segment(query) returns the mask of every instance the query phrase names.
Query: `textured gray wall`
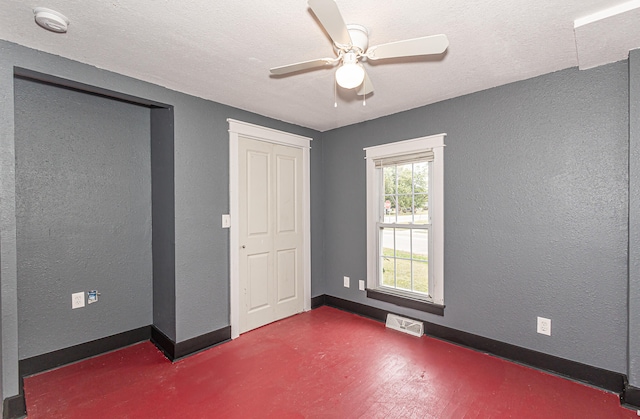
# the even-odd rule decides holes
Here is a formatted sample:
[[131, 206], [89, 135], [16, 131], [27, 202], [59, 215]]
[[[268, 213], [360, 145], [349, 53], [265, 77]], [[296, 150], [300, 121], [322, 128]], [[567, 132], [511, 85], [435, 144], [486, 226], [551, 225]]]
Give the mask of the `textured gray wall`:
[[629, 286], [629, 356], [628, 377], [630, 385], [640, 388], [640, 49], [630, 52], [629, 63], [630, 88], [629, 93], [629, 132], [630, 138], [629, 175]]
[[[19, 358], [23, 359], [152, 324], [151, 213], [150, 112], [147, 108], [31, 81], [15, 79], [16, 208], [18, 257], [18, 280]], [[94, 289], [101, 293], [98, 303], [71, 310], [71, 293]]]
[[[325, 261], [326, 287], [329, 294], [389, 310], [497, 340], [626, 374], [627, 324], [627, 235], [628, 77], [626, 61], [586, 71], [571, 69], [492, 89], [340, 129], [323, 134]], [[359, 280], [366, 276], [365, 168], [363, 147], [434, 134], [447, 132], [445, 154], [445, 317], [413, 311], [366, 298], [356, 287], [345, 289], [342, 284], [343, 274]], [[552, 319], [552, 337], [536, 334], [536, 315]]]
[[325, 278], [324, 263], [325, 265], [323, 240], [324, 234], [324, 216], [323, 212], [324, 198], [323, 192], [324, 172], [324, 168], [322, 160], [323, 150], [323, 145], [322, 141], [312, 141], [310, 154], [312, 156], [310, 164], [311, 189], [312, 193], [310, 198], [311, 232], [311, 245], [312, 285], [311, 296], [314, 297], [326, 294]]
[[[0, 236], [0, 254], [2, 314], [2, 378], [3, 398], [16, 395], [18, 391], [18, 346], [17, 295], [17, 282], [15, 198], [15, 157], [14, 134], [13, 83], [13, 64], [8, 60], [2, 59], [0, 63], [0, 99], [3, 103], [0, 107]], [[7, 51], [6, 44], [0, 42], [0, 50], [4, 58]]]
[[[174, 106], [175, 212], [175, 259], [176, 269], [175, 295], [176, 341], [180, 342], [229, 325], [229, 301], [228, 230], [220, 227], [221, 214], [228, 213], [228, 117], [318, 139], [321, 133], [194, 97], [66, 59], [26, 48], [0, 40], [0, 127], [0, 255], [2, 263], [2, 335], [3, 387], [4, 397], [15, 395], [18, 390], [18, 362], [17, 281], [15, 227], [15, 194], [13, 74], [15, 66]], [[322, 233], [312, 229], [312, 273], [314, 285], [322, 269], [315, 261], [322, 260]], [[321, 154], [311, 149], [311, 166], [317, 171]], [[313, 182], [311, 194], [317, 197], [319, 182]], [[319, 225], [315, 221], [311, 228], [315, 228]]]
[[175, 281], [175, 226], [174, 147], [174, 117], [172, 108], [152, 108], [151, 113], [151, 162], [152, 184], [152, 225], [153, 235], [152, 239], [153, 257], [153, 325], [171, 339], [175, 341], [176, 335], [176, 326], [175, 309], [176, 304]]

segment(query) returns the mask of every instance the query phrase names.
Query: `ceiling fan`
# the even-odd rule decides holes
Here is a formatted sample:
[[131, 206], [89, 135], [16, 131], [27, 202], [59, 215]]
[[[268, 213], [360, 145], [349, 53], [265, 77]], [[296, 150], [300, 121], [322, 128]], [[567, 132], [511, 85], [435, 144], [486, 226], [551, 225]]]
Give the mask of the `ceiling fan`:
[[338, 7], [334, 0], [308, 0], [308, 4], [332, 40], [334, 45], [335, 58], [322, 58], [273, 68], [269, 69], [272, 75], [283, 75], [300, 71], [335, 65], [341, 63], [335, 74], [337, 84], [346, 89], [356, 89], [357, 95], [366, 95], [373, 92], [373, 86], [360, 61], [376, 60], [423, 55], [441, 54], [446, 50], [449, 44], [447, 37], [442, 34], [410, 39], [368, 47], [368, 30], [364, 26], [352, 24], [345, 24]]

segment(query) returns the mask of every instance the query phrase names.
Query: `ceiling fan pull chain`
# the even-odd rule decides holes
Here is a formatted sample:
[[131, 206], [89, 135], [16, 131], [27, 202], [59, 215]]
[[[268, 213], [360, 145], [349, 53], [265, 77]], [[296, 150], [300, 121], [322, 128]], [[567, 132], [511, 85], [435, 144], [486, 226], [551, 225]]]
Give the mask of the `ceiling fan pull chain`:
[[337, 82], [334, 76], [334, 108], [337, 108]]

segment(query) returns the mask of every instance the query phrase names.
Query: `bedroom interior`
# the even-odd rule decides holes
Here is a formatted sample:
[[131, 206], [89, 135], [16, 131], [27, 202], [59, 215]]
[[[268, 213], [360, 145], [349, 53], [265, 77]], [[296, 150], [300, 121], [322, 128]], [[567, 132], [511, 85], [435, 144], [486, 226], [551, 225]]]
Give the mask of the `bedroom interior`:
[[[640, 410], [640, 59], [639, 3], [604, 0], [470, 3], [463, 6], [446, 2], [389, 2], [368, 8], [352, 0], [335, 2], [345, 23], [366, 26], [371, 46], [442, 34], [449, 40], [446, 51], [427, 56], [391, 58], [384, 63], [356, 54], [366, 70], [364, 91], [336, 86], [336, 63], [285, 75], [270, 75], [270, 68], [339, 54], [331, 22], [314, 13], [334, 1], [283, 1], [268, 8], [249, 0], [229, 6], [120, 1], [89, 5], [63, 0], [48, 5], [68, 17], [67, 33], [54, 33], [35, 25], [33, 6], [10, 0], [0, 20], [0, 139], [1, 383], [4, 417], [21, 417], [25, 411], [24, 377], [150, 339], [172, 361], [239, 342], [233, 309], [237, 225], [234, 210], [234, 151], [230, 135], [232, 121], [307, 140], [308, 211], [304, 310], [330, 306], [384, 322], [388, 312], [424, 322], [425, 339], [438, 338], [619, 394], [623, 405]], [[368, 281], [367, 173], [364, 150], [444, 133], [443, 236], [444, 303], [417, 307], [374, 297], [374, 289], [359, 289], [359, 281]], [[99, 290], [98, 301], [72, 310], [71, 294]], [[536, 333], [537, 317], [551, 319], [551, 335]], [[354, 355], [369, 352], [365, 345], [351, 348]], [[221, 217], [230, 214], [230, 228], [221, 226]]]

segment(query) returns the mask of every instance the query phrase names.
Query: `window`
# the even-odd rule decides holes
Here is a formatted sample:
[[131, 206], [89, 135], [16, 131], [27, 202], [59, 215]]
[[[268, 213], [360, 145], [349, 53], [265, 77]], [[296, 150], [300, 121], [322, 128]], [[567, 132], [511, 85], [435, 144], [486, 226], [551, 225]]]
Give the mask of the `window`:
[[443, 291], [443, 151], [445, 134], [438, 135], [365, 148], [367, 173], [367, 296], [404, 306], [443, 315], [444, 296]]

